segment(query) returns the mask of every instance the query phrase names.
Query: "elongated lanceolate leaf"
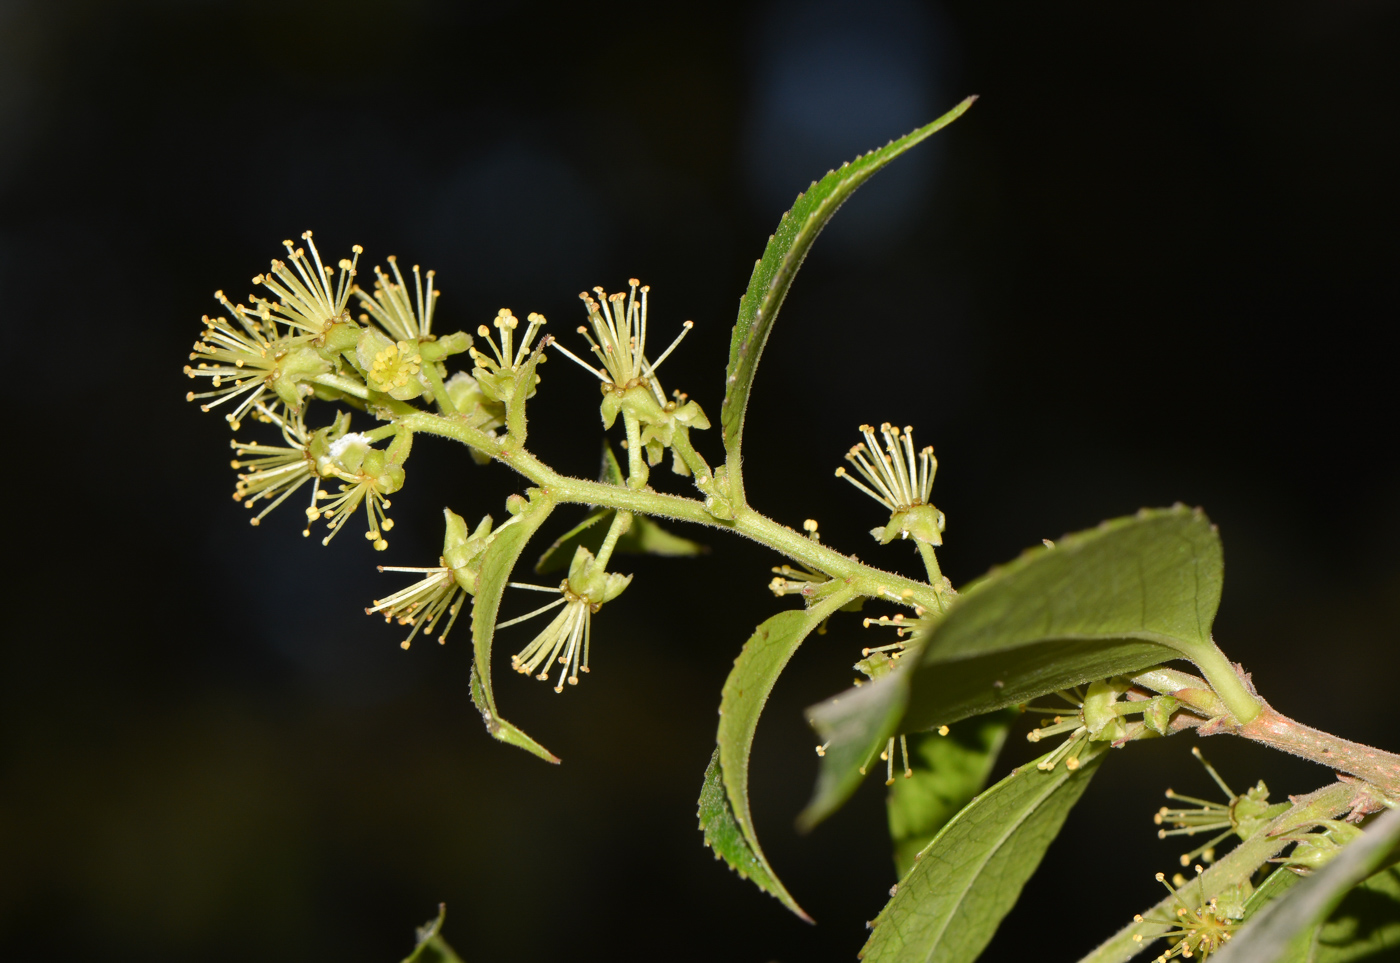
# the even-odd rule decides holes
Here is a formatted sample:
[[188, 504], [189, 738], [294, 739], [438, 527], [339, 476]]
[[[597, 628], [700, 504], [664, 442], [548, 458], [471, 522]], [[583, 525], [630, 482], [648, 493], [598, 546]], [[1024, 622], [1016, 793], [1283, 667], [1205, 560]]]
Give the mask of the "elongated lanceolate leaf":
[[522, 748], [553, 764], [560, 760], [516, 727], [500, 717], [497, 711], [491, 684], [491, 651], [500, 604], [511, 573], [530, 538], [548, 517], [554, 506], [553, 500], [536, 489], [532, 489], [530, 504], [505, 524], [493, 537], [481, 559], [472, 612], [472, 629], [475, 659], [471, 679], [471, 691], [473, 702], [482, 714], [488, 731], [497, 740]]
[[703, 831], [705, 844], [713, 850], [717, 859], [722, 859], [743, 878], [750, 880], [761, 889], [777, 898], [801, 917], [810, 921], [790, 897], [783, 886], [772, 873], [762, 855], [751, 848], [744, 833], [735, 819], [721, 773], [719, 751], [716, 747], [706, 771], [698, 806], [699, 828]]
[[831, 740], [812, 802], [801, 818], [809, 827], [839, 807], [859, 783], [869, 750], [897, 732], [921, 731], [1023, 702], [1052, 691], [1115, 675], [1129, 674], [1203, 648], [1214, 650], [1209, 631], [1220, 597], [1223, 563], [1218, 535], [1202, 512], [1178, 508], [1143, 511], [1064, 538], [1052, 548], [1037, 547], [961, 590], [950, 610], [921, 637], [917, 665], [905, 666], [876, 684], [850, 690], [807, 711], [809, 719], [822, 737]]
[[1062, 539], [1052, 548], [1036, 548], [963, 590], [949, 613], [928, 632], [917, 668], [912, 673], [906, 728], [921, 729], [1025, 701], [1048, 692], [1100, 678], [1139, 671], [1160, 662], [1213, 648], [1209, 631], [1220, 599], [1223, 565], [1219, 536], [1203, 512], [1177, 508], [1144, 511]]
[[748, 769], [752, 743], [760, 715], [775, 682], [793, 654], [809, 634], [834, 612], [853, 598], [852, 592], [838, 591], [817, 602], [811, 609], [780, 612], [759, 625], [742, 649], [723, 688], [717, 737], [720, 773], [733, 815], [753, 855], [763, 867], [772, 888], [754, 880], [803, 919], [809, 919], [778, 881], [762, 852], [753, 823], [748, 797]]
[[1331, 915], [1349, 891], [1373, 875], [1377, 869], [1391, 860], [1400, 842], [1400, 810], [1391, 810], [1375, 820], [1362, 836], [1349, 843], [1328, 863], [1264, 908], [1218, 955], [1219, 963], [1279, 963], [1286, 960], [1315, 959], [1310, 947], [1316, 940], [1314, 929]]
[[887, 799], [887, 812], [897, 876], [903, 878], [914, 865], [916, 855], [928, 845], [947, 822], [985, 788], [1009, 727], [1020, 714], [1017, 710], [1009, 709], [988, 716], [963, 721], [952, 726], [946, 737], [933, 732], [910, 734], [907, 739], [911, 775], [906, 778], [897, 771]]
[[868, 963], [970, 963], [982, 952], [1038, 865], [1108, 749], [1101, 744], [1086, 750], [1076, 771], [1061, 765], [1046, 773], [1029, 762], [978, 797], [952, 819], [921, 854], [874, 923], [874, 929], [860, 956]]
[[726, 371], [726, 391], [720, 413], [725, 450], [733, 456], [740, 448], [744, 416], [758, 361], [788, 289], [816, 237], [838, 209], [864, 182], [889, 162], [961, 116], [976, 98], [969, 97], [938, 119], [827, 174], [796, 199], [793, 208], [782, 217], [761, 258], [755, 266], [732, 333], [730, 357]]
[[825, 746], [812, 799], [798, 816], [797, 827], [806, 833], [841, 807], [863, 781], [867, 768], [893, 735], [906, 706], [908, 669], [902, 667], [879, 679], [848, 690], [807, 710], [808, 719]]

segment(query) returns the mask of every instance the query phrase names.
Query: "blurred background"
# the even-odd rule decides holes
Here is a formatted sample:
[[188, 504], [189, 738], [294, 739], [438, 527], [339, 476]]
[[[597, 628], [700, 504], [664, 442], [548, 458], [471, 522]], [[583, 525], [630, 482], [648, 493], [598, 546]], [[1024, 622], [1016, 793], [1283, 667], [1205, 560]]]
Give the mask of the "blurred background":
[[[416, 444], [386, 555], [349, 533], [324, 550], [288, 505], [255, 530], [233, 501], [226, 424], [185, 401], [181, 366], [219, 287], [241, 301], [284, 239], [310, 228], [331, 259], [362, 243], [365, 269], [392, 255], [439, 270], [440, 330], [473, 329], [503, 307], [544, 313], [564, 339], [583, 318], [575, 293], [635, 276], [651, 284], [655, 338], [697, 322], [665, 378], [718, 417], [730, 325], [755, 257], [794, 195], [826, 170], [981, 94], [969, 115], [880, 175], [841, 212], [798, 278], [760, 369], [746, 441], [751, 500], [788, 525], [816, 517], [829, 544], [914, 574], [915, 552], [869, 541], [880, 510], [831, 475], [863, 422], [911, 424], [942, 461], [934, 498], [949, 517], [943, 568], [959, 584], [1030, 545], [1151, 504], [1198, 503], [1221, 525], [1229, 574], [1215, 636], [1279, 710], [1341, 735], [1400, 749], [1394, 693], [1400, 632], [1400, 473], [1395, 426], [1400, 190], [1400, 8], [1394, 3], [828, 2], [615, 4], [340, 0], [0, 1], [0, 314], [6, 353], [0, 396], [19, 433], [10, 477], [8, 611], [0, 660], [0, 944], [7, 959], [397, 961], [445, 900], [448, 937], [467, 961], [592, 959], [851, 961], [894, 880], [878, 780], [807, 838], [791, 829], [817, 768], [802, 708], [848, 685], [864, 636], [852, 617], [806, 645], [778, 685], [755, 744], [754, 813], [772, 863], [819, 925], [801, 924], [704, 850], [694, 813], [723, 678], [752, 626], [783, 606], [764, 588], [776, 557], [713, 531], [683, 531], [713, 547], [703, 560], [625, 559], [634, 586], [596, 620], [592, 675], [566, 693], [498, 671], [501, 711], [564, 758], [557, 768], [489, 740], [468, 700], [469, 633], [400, 651], [401, 632], [360, 610], [403, 582], [374, 564], [430, 565], [440, 550], [442, 508], [498, 518], [517, 480], [441, 441]], [[1184, 738], [1132, 746], [1105, 766], [987, 957], [1073, 960], [1161, 895], [1151, 875], [1176, 863], [1150, 822], [1164, 788], [1213, 795]], [[600, 450], [596, 387], [556, 358], [533, 405], [532, 448], [562, 471], [593, 474]], [[1204, 748], [1238, 790], [1264, 777], [1277, 798], [1323, 784], [1325, 769], [1217, 738]], [[1031, 755], [1016, 735], [1000, 769]], [[720, 447], [713, 431], [696, 441], [714, 462]], [[533, 633], [504, 632], [503, 657]], [[575, 521], [561, 510], [546, 537]]]

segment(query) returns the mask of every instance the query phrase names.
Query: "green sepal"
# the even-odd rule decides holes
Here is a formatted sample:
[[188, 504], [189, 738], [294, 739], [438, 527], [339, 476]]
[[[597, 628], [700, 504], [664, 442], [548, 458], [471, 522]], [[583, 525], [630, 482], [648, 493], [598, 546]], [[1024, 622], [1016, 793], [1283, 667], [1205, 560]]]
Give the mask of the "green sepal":
[[888, 544], [897, 539], [906, 539], [911, 538], [935, 546], [942, 546], [941, 534], [944, 530], [946, 522], [944, 514], [932, 505], [918, 505], [892, 515], [890, 522], [882, 529], [874, 529], [871, 534], [882, 544]]
[[918, 856], [912, 869], [901, 879], [891, 899], [873, 923], [873, 930], [859, 957], [867, 963], [971, 963], [981, 953], [1012, 906], [1094, 774], [1108, 747], [1102, 743], [1086, 750], [1076, 771], [1061, 766], [1043, 772], [1033, 763], [1025, 764], [962, 809]]
[[1143, 713], [1143, 720], [1148, 729], [1160, 735], [1169, 735], [1171, 717], [1183, 704], [1177, 699], [1171, 696], [1158, 696], [1149, 700], [1148, 704]]
[[623, 407], [623, 391], [612, 390], [604, 392], [600, 405], [600, 413], [604, 429], [607, 430], [611, 429]]
[[699, 828], [704, 832], [704, 843], [714, 851], [716, 859], [721, 859], [743, 879], [751, 880], [758, 887], [776, 898], [797, 915], [808, 922], [812, 921], [771, 872], [763, 858], [750, 847], [744, 834], [735, 820], [721, 773], [719, 751], [716, 747], [706, 771], [698, 804]]
[[334, 364], [345, 351], [353, 349], [357, 344], [361, 334], [361, 328], [343, 316], [327, 326], [313, 342], [318, 348], [322, 357], [329, 363]]
[[499, 716], [491, 686], [491, 650], [500, 603], [511, 572], [530, 538], [548, 517], [554, 506], [553, 498], [539, 489], [529, 489], [529, 503], [518, 507], [512, 518], [495, 531], [488, 546], [481, 556], [472, 609], [472, 630], [474, 650], [474, 664], [471, 677], [472, 698], [493, 738], [525, 749], [550, 762], [556, 763], [560, 760], [517, 728]]
[[469, 594], [475, 595], [479, 569], [477, 564], [489, 543], [492, 532], [493, 519], [490, 515], [485, 516], [474, 531], [469, 534], [465, 520], [448, 509], [444, 509], [446, 528], [442, 558], [445, 565], [452, 571], [455, 582]]
[[303, 346], [290, 350], [278, 363], [275, 373], [270, 376], [270, 384], [281, 401], [290, 409], [300, 409], [302, 401], [301, 384], [313, 377], [331, 372], [332, 366], [314, 348]]
[[[466, 372], [459, 371], [446, 381], [444, 387], [457, 413], [454, 417], [462, 421], [469, 427], [489, 432], [505, 423], [505, 405], [487, 396], [476, 379]], [[487, 456], [473, 448], [472, 453], [479, 464], [489, 460]]]
[[423, 340], [419, 343], [419, 351], [426, 362], [440, 362], [446, 358], [466, 351], [471, 347], [473, 340], [470, 335], [462, 331], [458, 331], [447, 335]]

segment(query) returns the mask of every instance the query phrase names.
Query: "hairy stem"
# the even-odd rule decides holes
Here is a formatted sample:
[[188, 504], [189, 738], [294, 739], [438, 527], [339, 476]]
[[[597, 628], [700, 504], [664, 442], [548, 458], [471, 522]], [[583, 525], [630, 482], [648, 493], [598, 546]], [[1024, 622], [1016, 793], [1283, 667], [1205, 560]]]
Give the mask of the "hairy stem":
[[[1227, 894], [1229, 890], [1249, 880], [1258, 869], [1292, 842], [1281, 837], [1292, 831], [1341, 815], [1351, 809], [1356, 793], [1355, 787], [1338, 782], [1307, 795], [1292, 798], [1293, 806], [1274, 820], [1263, 830], [1250, 837], [1182, 888], [1182, 902], [1204, 902]], [[1162, 934], [1172, 928], [1177, 908], [1176, 897], [1169, 896], [1144, 913], [1142, 921], [1127, 926], [1082, 959], [1079, 963], [1124, 963], [1139, 953]]]
[[627, 442], [628, 466], [628, 486], [637, 489], [645, 487], [649, 473], [643, 463], [643, 447], [641, 441], [640, 425], [636, 418], [624, 413], [624, 424]]
[[605, 568], [615, 548], [619, 538], [630, 528], [633, 520], [632, 513], [625, 511], [617, 511], [614, 516], [604, 540], [596, 555], [596, 563], [601, 568]]
[[485, 453], [511, 467], [559, 501], [598, 506], [728, 529], [758, 542], [810, 568], [846, 582], [857, 594], [884, 597], [936, 611], [941, 610], [940, 594], [932, 585], [879, 569], [842, 554], [745, 506], [732, 521], [720, 521], [695, 499], [564, 476], [549, 468], [510, 438], [496, 439], [453, 418], [418, 412], [399, 419], [399, 423], [415, 431], [451, 438]]
[[1393, 797], [1400, 798], [1400, 756], [1324, 733], [1282, 715], [1256, 696], [1261, 708], [1251, 721], [1242, 723], [1215, 694], [1205, 680], [1177, 670], [1159, 668], [1134, 676], [1133, 681], [1138, 685], [1176, 698], [1211, 721], [1197, 728], [1198, 735], [1233, 734], [1310, 760], [1364, 780]]

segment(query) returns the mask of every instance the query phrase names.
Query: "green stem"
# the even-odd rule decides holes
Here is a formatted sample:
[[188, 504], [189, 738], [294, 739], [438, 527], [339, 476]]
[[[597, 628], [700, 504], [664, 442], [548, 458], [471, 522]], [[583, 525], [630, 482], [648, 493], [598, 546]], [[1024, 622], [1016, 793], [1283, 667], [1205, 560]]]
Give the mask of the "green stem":
[[1251, 723], [1264, 708], [1263, 704], [1245, 685], [1233, 665], [1212, 641], [1202, 646], [1191, 646], [1189, 650], [1183, 650], [1183, 654], [1197, 666], [1233, 716], [1241, 723]]
[[944, 581], [936, 556], [934, 546], [920, 540], [916, 540], [919, 551], [929, 577], [929, 582], [939, 593], [939, 611], [946, 611], [946, 606], [943, 595]]
[[434, 400], [442, 414], [449, 416], [458, 413], [433, 362], [425, 360], [420, 369], [424, 381], [426, 381], [433, 395]]
[[601, 569], [606, 567], [621, 535], [625, 534], [631, 526], [633, 519], [632, 513], [625, 511], [619, 511], [615, 513], [606, 536], [595, 557], [597, 566]]
[[624, 413], [624, 422], [627, 441], [628, 465], [628, 486], [634, 489], [640, 489], [645, 487], [649, 473], [643, 462], [643, 447], [641, 443], [640, 423], [631, 415]]
[[814, 570], [847, 582], [857, 594], [900, 601], [912, 608], [917, 605], [930, 610], [940, 610], [940, 593], [929, 584], [875, 568], [836, 551], [745, 506], [731, 522], [719, 521], [699, 500], [560, 475], [510, 439], [498, 441], [455, 420], [420, 411], [400, 419], [400, 423], [413, 430], [455, 439], [508, 465], [561, 502], [592, 505], [727, 529], [759, 542]]
[[1177, 698], [1189, 708], [1210, 720], [1196, 729], [1200, 735], [1229, 733], [1299, 756], [1367, 781], [1392, 797], [1400, 799], [1400, 756], [1334, 736], [1299, 723], [1277, 712], [1264, 702], [1254, 720], [1241, 724], [1202, 679], [1181, 671], [1165, 668], [1158, 668], [1133, 676], [1133, 682], [1145, 688]]
[[367, 401], [369, 397], [369, 390], [364, 384], [354, 379], [339, 375], [329, 374], [322, 374], [314, 377], [309, 380], [315, 383], [338, 390], [345, 394]]
[[[1293, 806], [1211, 866], [1190, 883], [1190, 898], [1195, 900], [1198, 884], [1202, 901], [1227, 895], [1230, 890], [1248, 881], [1258, 869], [1292, 842], [1282, 836], [1293, 830], [1335, 817], [1351, 809], [1355, 795], [1355, 787], [1338, 782], [1296, 799]], [[1163, 921], [1175, 918], [1178, 897], [1169, 896], [1141, 915], [1143, 919], [1127, 926], [1082, 959], [1079, 963], [1126, 963], [1175, 924]]]

